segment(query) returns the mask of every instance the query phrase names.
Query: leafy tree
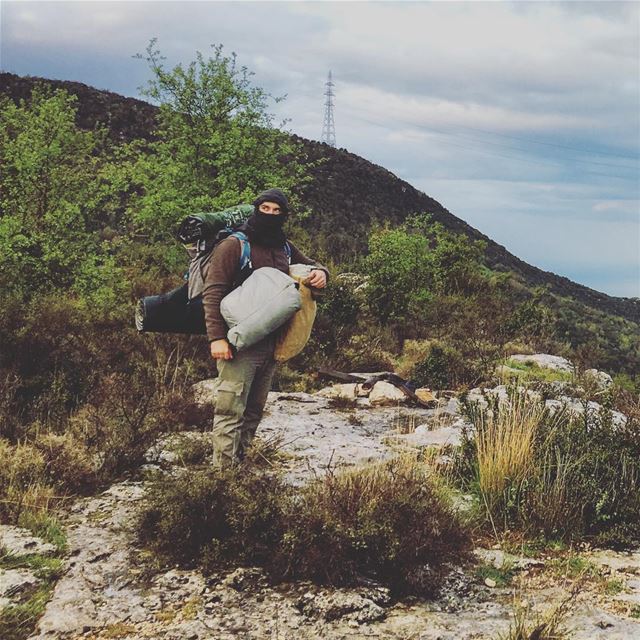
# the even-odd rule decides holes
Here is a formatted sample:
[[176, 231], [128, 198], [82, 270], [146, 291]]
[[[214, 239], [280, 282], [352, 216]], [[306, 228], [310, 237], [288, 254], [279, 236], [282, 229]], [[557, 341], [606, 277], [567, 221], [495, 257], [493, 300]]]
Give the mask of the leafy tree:
[[[268, 104], [272, 96], [250, 82], [252, 74], [246, 67], [238, 67], [235, 53], [225, 57], [221, 45], [213, 45], [213, 57], [206, 58], [198, 51], [196, 59], [185, 68], [181, 63], [168, 71], [163, 65], [164, 58], [156, 47], [154, 38], [146, 49], [146, 57], [138, 53], [137, 58], [146, 60], [153, 76], [142, 93], [157, 102], [160, 108], [155, 139], [147, 148], [137, 141], [130, 148], [130, 188], [132, 192], [128, 210], [135, 225], [148, 237], [165, 239], [180, 219], [192, 212], [220, 209], [253, 199], [257, 192], [276, 185], [286, 191], [304, 182], [301, 148], [284, 132], [274, 126], [274, 118], [268, 111]], [[276, 103], [285, 98], [273, 98]]]
[[369, 278], [366, 291], [369, 304], [375, 315], [384, 323], [404, 320], [408, 314], [417, 312], [421, 305], [428, 303], [432, 296], [431, 291], [433, 281], [430, 262], [428, 241], [424, 236], [408, 232], [401, 228], [396, 229], [384, 228], [371, 233], [369, 240], [369, 252], [365, 264]]
[[108, 279], [107, 272], [112, 271], [113, 265], [98, 235], [91, 227], [98, 200], [98, 176], [104, 161], [105, 131], [100, 129], [89, 132], [79, 130], [75, 125], [76, 99], [61, 89], [52, 93], [42, 88], [35, 88], [29, 102], [23, 100], [16, 104], [7, 99], [0, 104], [0, 245], [0, 282], [5, 293], [9, 291], [27, 298], [37, 291], [75, 288], [80, 293], [96, 292]]
[[369, 253], [364, 264], [369, 277], [367, 293], [370, 306], [383, 323], [419, 318], [435, 295], [449, 295], [471, 291], [487, 284], [487, 278], [481, 260], [483, 253], [483, 243], [469, 241], [466, 237], [448, 232], [441, 224], [433, 223], [428, 213], [410, 216], [403, 225], [394, 229], [386, 227], [372, 232], [369, 239]]

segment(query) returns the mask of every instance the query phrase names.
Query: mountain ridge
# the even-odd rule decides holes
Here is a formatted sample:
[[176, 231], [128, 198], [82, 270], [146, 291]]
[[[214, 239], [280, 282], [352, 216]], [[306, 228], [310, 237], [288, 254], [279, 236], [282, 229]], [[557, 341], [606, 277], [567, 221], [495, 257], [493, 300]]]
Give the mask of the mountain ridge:
[[[342, 148], [337, 148], [293, 134], [289, 134], [302, 145], [309, 160], [326, 159], [323, 163], [310, 169], [314, 179], [300, 194], [313, 212], [308, 222], [312, 230], [326, 235], [338, 252], [361, 252], [366, 250], [366, 237], [355, 237], [344, 231], [346, 221], [336, 212], [349, 211], [349, 219], [366, 225], [387, 220], [399, 224], [411, 213], [427, 211], [448, 230], [464, 234], [471, 239], [486, 241], [486, 264], [494, 270], [514, 272], [527, 287], [546, 286], [555, 296], [571, 298], [589, 307], [640, 323], [640, 299], [611, 296], [525, 262], [501, 245], [453, 214], [437, 201], [385, 168]], [[136, 138], [153, 139], [154, 122], [158, 107], [139, 99], [127, 97], [78, 82], [42, 78], [2, 72], [0, 76], [0, 92], [15, 101], [28, 99], [35, 84], [44, 84], [55, 89], [63, 89], [77, 97], [77, 125], [90, 130], [97, 122], [106, 125], [113, 141], [126, 142]]]

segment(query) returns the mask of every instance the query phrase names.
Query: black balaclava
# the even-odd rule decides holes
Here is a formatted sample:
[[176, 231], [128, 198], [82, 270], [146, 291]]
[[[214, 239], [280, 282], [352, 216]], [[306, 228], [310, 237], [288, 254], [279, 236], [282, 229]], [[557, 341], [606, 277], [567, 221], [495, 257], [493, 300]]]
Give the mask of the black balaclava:
[[[255, 242], [270, 247], [281, 247], [285, 244], [286, 237], [283, 231], [283, 226], [288, 216], [288, 201], [283, 192], [278, 189], [269, 189], [259, 195], [253, 203], [254, 207], [254, 212], [242, 227], [251, 242]], [[259, 212], [259, 205], [265, 202], [273, 202], [280, 205], [281, 211], [280, 215], [266, 214]]]

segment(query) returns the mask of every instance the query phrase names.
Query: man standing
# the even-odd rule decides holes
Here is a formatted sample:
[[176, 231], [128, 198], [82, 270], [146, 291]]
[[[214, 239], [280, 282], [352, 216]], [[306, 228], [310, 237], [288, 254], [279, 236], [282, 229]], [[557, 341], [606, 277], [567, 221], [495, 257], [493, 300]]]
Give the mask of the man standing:
[[[204, 278], [203, 303], [211, 356], [216, 359], [218, 372], [215, 394], [215, 413], [213, 431], [215, 464], [220, 467], [227, 466], [241, 460], [255, 433], [261, 418], [276, 366], [274, 352], [277, 332], [271, 333], [259, 342], [234, 354], [226, 337], [228, 329], [220, 311], [220, 302], [232, 289], [239, 285], [244, 274], [240, 274], [241, 241], [235, 237], [228, 237], [215, 247]], [[288, 216], [288, 200], [279, 189], [271, 189], [261, 193], [254, 202], [254, 213], [239, 229], [245, 233], [250, 243], [252, 269], [271, 267], [289, 273], [288, 244], [291, 264], [299, 263], [317, 266], [311, 273], [309, 283], [313, 288], [325, 288], [329, 272], [326, 268], [305, 256], [286, 239], [282, 226]]]

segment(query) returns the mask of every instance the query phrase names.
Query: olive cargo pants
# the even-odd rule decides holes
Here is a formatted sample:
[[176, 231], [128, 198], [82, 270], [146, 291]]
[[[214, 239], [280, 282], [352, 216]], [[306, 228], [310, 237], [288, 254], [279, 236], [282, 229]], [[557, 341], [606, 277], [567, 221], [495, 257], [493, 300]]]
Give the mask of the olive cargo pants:
[[258, 343], [239, 352], [230, 360], [217, 359], [218, 376], [215, 389], [215, 410], [213, 428], [214, 465], [221, 467], [227, 466], [239, 461], [256, 433], [271, 385], [276, 366], [273, 356], [275, 341], [271, 335]]

